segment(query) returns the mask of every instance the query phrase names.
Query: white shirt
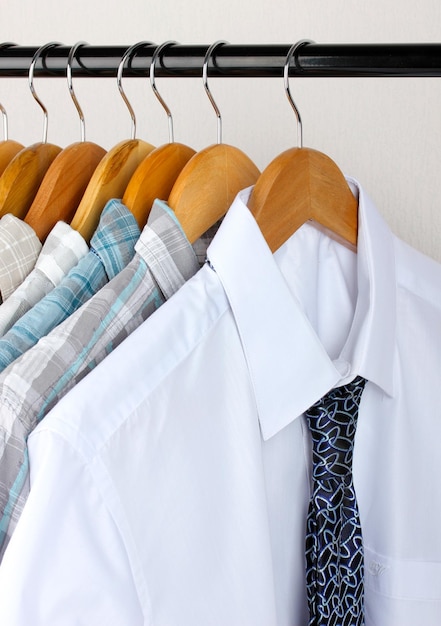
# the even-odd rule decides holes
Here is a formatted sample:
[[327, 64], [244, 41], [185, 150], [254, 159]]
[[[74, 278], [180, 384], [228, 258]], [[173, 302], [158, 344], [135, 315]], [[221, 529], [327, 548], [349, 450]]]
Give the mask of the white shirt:
[[441, 267], [394, 237], [365, 193], [360, 188], [358, 255], [306, 223], [272, 256], [247, 206], [247, 190], [235, 200], [208, 250], [208, 263], [56, 406], [29, 438], [31, 493], [0, 568], [0, 623], [18, 626], [68, 625], [157, 626], [303, 626], [308, 624], [305, 584], [304, 538], [311, 469], [310, 438], [302, 412], [332, 388], [360, 375], [368, 379], [361, 403], [355, 444], [354, 475], [365, 544], [366, 626], [439, 626], [441, 619], [441, 413], [438, 396], [441, 377]]

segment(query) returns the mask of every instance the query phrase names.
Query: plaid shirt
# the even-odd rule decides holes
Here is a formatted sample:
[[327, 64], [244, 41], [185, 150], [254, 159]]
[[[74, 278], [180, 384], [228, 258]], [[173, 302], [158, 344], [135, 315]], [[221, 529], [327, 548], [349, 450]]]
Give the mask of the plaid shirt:
[[0, 340], [0, 372], [35, 344], [43, 337], [75, 311], [104, 285], [127, 265], [134, 255], [134, 246], [141, 233], [134, 217], [126, 207], [118, 200], [110, 200], [102, 212], [98, 227], [92, 238], [90, 250], [69, 272], [57, 287], [56, 287], [20, 318], [8, 332]]
[[22, 220], [10, 214], [5, 214], [0, 221], [0, 302], [7, 299], [23, 281], [33, 268], [40, 252], [42, 245], [34, 231], [31, 227]]
[[17, 523], [29, 492], [29, 471], [26, 444], [27, 436], [58, 400], [132, 332], [188, 279], [197, 271], [205, 259], [205, 253], [217, 227], [213, 228], [192, 247], [183, 233], [173, 213], [164, 202], [155, 201], [148, 221], [136, 245], [136, 253], [131, 263], [74, 314], [15, 362], [0, 375], [0, 554], [2, 554]]
[[81, 258], [85, 256], [89, 249], [83, 237], [64, 222], [59, 221], [53, 228], [49, 234], [38, 257], [34, 268], [24, 281], [0, 307], [0, 336], [4, 335], [7, 330], [12, 327], [14, 323], [57, 285], [58, 285], [70, 269], [76, 265]]

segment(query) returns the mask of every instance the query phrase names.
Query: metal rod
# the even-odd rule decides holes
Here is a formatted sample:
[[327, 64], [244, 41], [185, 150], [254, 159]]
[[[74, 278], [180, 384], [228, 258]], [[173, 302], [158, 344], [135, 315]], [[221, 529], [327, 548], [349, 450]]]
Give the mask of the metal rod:
[[[326, 44], [312, 43], [302, 47], [289, 72], [291, 76], [326, 77], [441, 77], [441, 43], [381, 44]], [[249, 45], [227, 44], [220, 47], [210, 65], [210, 77], [282, 77], [285, 59], [291, 44]], [[187, 45], [181, 44], [165, 49], [158, 60], [156, 71], [156, 77], [200, 77], [208, 45]], [[116, 76], [118, 65], [129, 46], [104, 46], [84, 45], [78, 52], [72, 66], [72, 71], [76, 76], [105, 77]], [[32, 59], [38, 47], [16, 45], [0, 48], [0, 77], [27, 77]], [[68, 57], [71, 46], [64, 45], [49, 50], [35, 67], [35, 76], [65, 77]], [[136, 51], [124, 72], [125, 76], [147, 76], [156, 45], [148, 45]]]

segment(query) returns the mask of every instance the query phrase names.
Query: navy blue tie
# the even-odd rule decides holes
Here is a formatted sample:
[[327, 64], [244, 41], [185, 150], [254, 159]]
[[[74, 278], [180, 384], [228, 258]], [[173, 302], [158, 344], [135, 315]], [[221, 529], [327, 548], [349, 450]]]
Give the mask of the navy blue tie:
[[306, 542], [306, 577], [310, 618], [309, 626], [364, 626], [364, 593], [363, 584], [364, 566], [362, 536], [357, 503], [352, 478], [352, 464], [354, 441], [360, 400], [366, 380], [358, 376], [352, 383], [332, 390], [305, 413], [312, 437], [313, 471], [313, 491], [308, 510]]

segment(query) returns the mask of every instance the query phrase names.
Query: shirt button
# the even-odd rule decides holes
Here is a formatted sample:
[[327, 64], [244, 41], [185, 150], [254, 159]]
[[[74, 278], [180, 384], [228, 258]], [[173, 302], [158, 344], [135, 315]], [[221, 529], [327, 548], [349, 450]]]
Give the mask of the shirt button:
[[340, 374], [342, 378], [344, 378], [348, 376], [350, 372], [351, 368], [351, 367], [350, 363], [343, 359], [337, 359], [333, 361], [333, 363], [335, 367]]

